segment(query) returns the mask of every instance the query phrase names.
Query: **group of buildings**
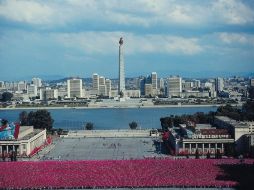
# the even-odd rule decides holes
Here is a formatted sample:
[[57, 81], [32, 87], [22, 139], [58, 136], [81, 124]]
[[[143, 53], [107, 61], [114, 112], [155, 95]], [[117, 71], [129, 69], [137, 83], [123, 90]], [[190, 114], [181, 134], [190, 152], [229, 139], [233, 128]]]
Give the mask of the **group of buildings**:
[[[198, 97], [202, 98], [207, 97], [213, 97], [222, 96], [227, 97], [240, 98], [243, 96], [247, 97], [247, 85], [245, 79], [240, 77], [236, 78], [225, 79], [221, 78], [195, 80], [197, 79], [184, 79], [179, 76], [171, 76], [167, 78], [158, 78], [157, 72], [153, 72], [149, 75], [145, 77], [143, 76], [131, 79], [126, 79], [125, 76], [124, 51], [123, 42], [123, 38], [120, 38], [119, 43], [119, 75], [118, 79], [110, 79], [100, 76], [96, 72], [92, 76], [92, 80], [85, 84], [84, 79], [78, 78], [71, 78], [61, 82], [55, 83], [44, 83], [43, 85], [41, 78], [33, 78], [31, 82], [22, 81], [16, 82], [8, 82], [0, 81], [0, 94], [5, 91], [8, 91], [14, 93], [14, 99], [24, 99], [22, 100], [37, 99], [44, 100], [76, 98], [94, 98], [98, 97], [103, 98], [125, 98], [154, 97], [183, 98]], [[254, 79], [250, 79], [250, 85], [254, 86]]]
[[[127, 84], [127, 87], [124, 91], [124, 96], [132, 98], [147, 97], [190, 98], [201, 97], [199, 98], [210, 97], [219, 97], [217, 96], [232, 98], [240, 100], [243, 97], [247, 97], [247, 87], [250, 85], [254, 85], [254, 79], [250, 79], [249, 85], [245, 79], [242, 85], [240, 81], [236, 84], [230, 84], [236, 79], [225, 79], [221, 78], [201, 80], [191, 79], [185, 80], [178, 76], [172, 76], [168, 78], [158, 78], [157, 73], [153, 72], [146, 77], [140, 77], [126, 80]], [[119, 96], [118, 80], [105, 78], [96, 73], [94, 73], [91, 80], [85, 84], [84, 79], [78, 78], [70, 78], [65, 81], [53, 84], [42, 82], [41, 78], [33, 78], [31, 82], [24, 81], [14, 82], [8, 82], [0, 81], [0, 94], [6, 91], [13, 93], [16, 100], [29, 100], [33, 99], [46, 100], [69, 99], [78, 98], [114, 98]]]
[[168, 144], [172, 151], [171, 153], [178, 155], [187, 155], [196, 154], [197, 150], [200, 155], [207, 155], [208, 151], [212, 156], [218, 152], [223, 155], [233, 155], [237, 154], [248, 155], [254, 157], [254, 122], [242, 122], [231, 119], [225, 116], [216, 116], [212, 127], [210, 124], [181, 124], [177, 127], [170, 128], [166, 135], [164, 135], [164, 139]]
[[[234, 120], [224, 116], [216, 116], [212, 127], [210, 124], [197, 124], [193, 125], [193, 123], [181, 124], [177, 127], [169, 128], [168, 132], [164, 133], [162, 139], [166, 142], [170, 149], [172, 154], [179, 156], [190, 155], [194, 155], [198, 152], [201, 155], [208, 155], [206, 154], [214, 155], [219, 152], [222, 155], [244, 155], [254, 157], [254, 122], [242, 122]], [[44, 145], [46, 141], [46, 130], [39, 129], [35, 129], [31, 126], [21, 126], [18, 133], [17, 139], [11, 138], [7, 138], [1, 139], [0, 148], [0, 156], [8, 155], [14, 151], [19, 156], [24, 157], [31, 155], [33, 151]]]

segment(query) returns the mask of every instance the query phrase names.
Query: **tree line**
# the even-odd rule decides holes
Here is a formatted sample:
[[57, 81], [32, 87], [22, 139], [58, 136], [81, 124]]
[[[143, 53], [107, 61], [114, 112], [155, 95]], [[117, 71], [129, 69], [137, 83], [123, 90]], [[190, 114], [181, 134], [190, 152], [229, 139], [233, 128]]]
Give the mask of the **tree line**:
[[168, 117], [166, 117], [160, 118], [161, 125], [163, 130], [166, 130], [174, 126], [179, 126], [179, 124], [194, 123], [192, 124], [198, 123], [203, 124], [208, 123], [213, 124], [213, 123], [215, 116], [227, 116], [235, 120], [240, 121], [253, 121], [254, 119], [254, 102], [253, 100], [249, 100], [240, 108], [234, 107], [230, 105], [221, 106], [214, 112], [205, 113], [201, 112], [198, 112], [192, 115], [189, 115], [185, 114], [180, 116], [176, 115], [172, 115]]
[[49, 112], [46, 110], [38, 110], [36, 111], [30, 111], [29, 113], [25, 111], [22, 111], [19, 115], [20, 124], [24, 126], [34, 126], [35, 129], [47, 129], [47, 131], [50, 131], [52, 129], [54, 120], [52, 118], [50, 112]]

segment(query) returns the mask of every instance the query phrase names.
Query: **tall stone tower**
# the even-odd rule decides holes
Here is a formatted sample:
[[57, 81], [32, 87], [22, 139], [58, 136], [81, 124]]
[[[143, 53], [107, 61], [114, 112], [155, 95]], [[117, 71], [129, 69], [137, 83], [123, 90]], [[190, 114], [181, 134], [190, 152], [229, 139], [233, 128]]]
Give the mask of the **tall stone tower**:
[[125, 77], [124, 60], [123, 43], [123, 38], [121, 37], [119, 41], [119, 79], [118, 94], [123, 97], [125, 96]]

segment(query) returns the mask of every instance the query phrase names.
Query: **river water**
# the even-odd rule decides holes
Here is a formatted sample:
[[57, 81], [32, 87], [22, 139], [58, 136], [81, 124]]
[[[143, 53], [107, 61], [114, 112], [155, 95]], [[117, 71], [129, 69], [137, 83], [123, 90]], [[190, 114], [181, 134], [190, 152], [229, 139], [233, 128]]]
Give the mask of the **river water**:
[[[92, 122], [95, 129], [129, 129], [129, 123], [133, 121], [137, 122], [139, 127], [142, 129], [161, 128], [160, 122], [160, 118], [163, 117], [172, 115], [193, 114], [197, 112], [202, 112], [207, 113], [210, 111], [216, 111], [216, 107], [211, 106], [211, 107], [179, 107], [169, 108], [109, 108], [87, 109], [52, 109], [48, 110], [54, 120], [53, 128], [72, 129], [83, 129], [86, 122]], [[19, 113], [23, 111], [23, 110], [0, 110], [0, 118], [4, 118], [11, 122], [14, 121], [18, 121]], [[24, 110], [28, 112], [32, 110]]]

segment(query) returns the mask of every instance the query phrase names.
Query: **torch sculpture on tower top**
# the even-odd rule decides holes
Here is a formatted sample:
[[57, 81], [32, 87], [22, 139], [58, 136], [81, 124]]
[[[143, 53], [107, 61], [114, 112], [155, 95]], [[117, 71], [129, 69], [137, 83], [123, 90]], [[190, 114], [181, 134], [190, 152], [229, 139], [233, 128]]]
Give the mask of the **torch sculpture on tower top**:
[[123, 38], [121, 37], [119, 41], [119, 44], [122, 45], [123, 43]]
[[120, 96], [120, 98], [124, 98], [125, 94], [125, 77], [124, 60], [123, 43], [123, 38], [121, 37], [119, 41], [119, 80], [118, 93]]

